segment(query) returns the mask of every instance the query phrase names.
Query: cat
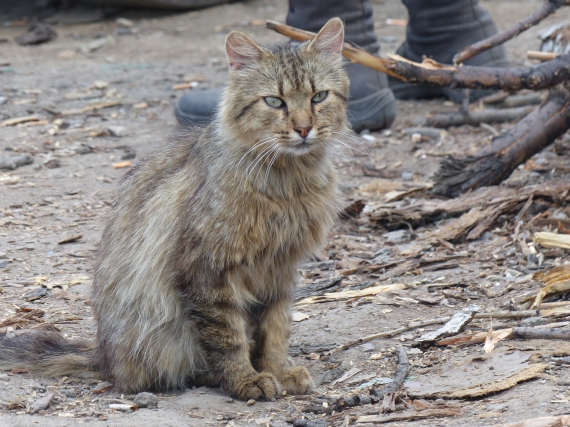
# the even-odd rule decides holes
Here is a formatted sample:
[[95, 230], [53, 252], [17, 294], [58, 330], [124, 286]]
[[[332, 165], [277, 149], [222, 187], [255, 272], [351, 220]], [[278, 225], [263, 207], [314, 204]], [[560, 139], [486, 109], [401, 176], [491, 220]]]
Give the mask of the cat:
[[345, 115], [349, 84], [342, 60], [344, 29], [341, 19], [332, 18], [312, 41], [261, 47], [244, 34], [233, 30], [226, 38], [226, 51], [230, 66], [229, 81], [218, 113], [213, 123], [203, 129], [194, 129], [137, 163], [123, 179], [100, 244], [92, 296], [97, 329], [96, 342], [75, 344], [48, 330], [28, 331], [0, 341], [0, 368], [11, 369], [22, 364], [45, 374], [77, 374], [87, 370], [98, 371], [125, 392], [183, 388], [190, 385], [220, 386], [225, 393], [239, 399], [273, 399], [282, 394], [306, 394], [314, 385], [307, 368], [295, 366], [287, 355], [292, 303], [299, 263], [322, 246], [343, 205], [332, 160], [336, 148], [351, 136]]

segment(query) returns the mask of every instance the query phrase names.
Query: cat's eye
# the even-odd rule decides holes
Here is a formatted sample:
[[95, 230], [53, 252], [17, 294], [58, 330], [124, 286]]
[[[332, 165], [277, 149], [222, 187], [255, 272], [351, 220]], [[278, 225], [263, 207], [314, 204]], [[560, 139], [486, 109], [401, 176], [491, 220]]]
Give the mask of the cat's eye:
[[270, 107], [278, 109], [278, 108], [282, 108], [285, 104], [284, 103], [280, 98], [268, 96], [264, 98], [265, 101]]
[[328, 91], [323, 91], [318, 93], [312, 98], [312, 102], [314, 103], [318, 103], [323, 101], [327, 97], [328, 93]]

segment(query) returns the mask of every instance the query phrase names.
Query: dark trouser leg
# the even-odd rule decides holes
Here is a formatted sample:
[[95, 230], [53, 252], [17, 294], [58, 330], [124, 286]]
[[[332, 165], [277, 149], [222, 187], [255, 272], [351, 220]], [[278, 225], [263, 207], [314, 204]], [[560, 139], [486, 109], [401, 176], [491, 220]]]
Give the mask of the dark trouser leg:
[[[491, 18], [490, 14], [478, 4], [478, 0], [402, 0], [408, 10], [409, 18], [407, 29], [407, 39], [398, 50], [397, 54], [419, 63], [424, 55], [442, 63], [451, 64], [454, 55], [468, 45], [481, 40], [497, 33], [497, 29]], [[459, 103], [462, 96], [462, 90], [454, 90], [447, 88], [437, 88], [419, 85], [415, 86], [390, 78], [390, 86], [398, 99], [413, 99], [444, 95]], [[466, 62], [467, 65], [488, 66], [509, 66], [504, 48], [499, 46], [482, 53]], [[473, 91], [470, 99], [475, 99], [489, 93], [488, 91]]]
[[[361, 47], [373, 54], [378, 54], [379, 47], [374, 30], [373, 12], [370, 0], [290, 0], [287, 24], [295, 27], [314, 32], [318, 32], [323, 25], [330, 19], [334, 17], [340, 17], [345, 24], [345, 40]], [[357, 64], [348, 64], [347, 69], [351, 83], [348, 107], [348, 118], [356, 132], [365, 128], [372, 129], [380, 129], [390, 126], [395, 117], [395, 101], [392, 93], [388, 87], [387, 77], [383, 74]]]

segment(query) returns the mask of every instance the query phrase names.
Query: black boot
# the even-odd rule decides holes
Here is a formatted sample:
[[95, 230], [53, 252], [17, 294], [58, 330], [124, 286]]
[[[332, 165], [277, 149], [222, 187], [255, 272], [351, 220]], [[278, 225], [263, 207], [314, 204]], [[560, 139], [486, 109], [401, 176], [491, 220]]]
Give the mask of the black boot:
[[[416, 62], [421, 62], [424, 55], [444, 64], [451, 64], [455, 54], [466, 46], [498, 33], [489, 13], [478, 4], [478, 0], [402, 0], [408, 10], [409, 18], [406, 35], [406, 40], [397, 51], [399, 55]], [[456, 102], [461, 102], [463, 95], [463, 90], [409, 84], [393, 78], [389, 78], [390, 87], [398, 99], [415, 99], [445, 96]], [[471, 65], [493, 67], [509, 67], [504, 46], [498, 46], [482, 53], [467, 61], [465, 65]], [[490, 91], [478, 90], [470, 92], [470, 99], [474, 100], [491, 93]]]
[[[287, 18], [287, 24], [305, 30], [316, 32], [330, 19], [337, 16], [341, 18], [345, 25], [345, 41], [356, 44], [374, 55], [380, 50], [374, 30], [373, 11], [369, 0], [289, 0], [289, 10]], [[394, 119], [396, 110], [394, 97], [388, 86], [387, 75], [357, 64], [347, 64], [347, 70], [350, 81], [350, 88], [349, 99], [347, 107], [349, 120], [354, 130], [358, 132], [363, 129], [377, 130], [390, 126]]]
[[[372, 7], [369, 0], [290, 0], [287, 21], [289, 25], [306, 30], [316, 32], [331, 18], [338, 16], [345, 22], [345, 40], [356, 44], [373, 54], [378, 53], [379, 47], [374, 31], [374, 23], [372, 17]], [[356, 64], [347, 64], [347, 70], [351, 84], [348, 105], [348, 118], [354, 130], [359, 131], [366, 128], [372, 130], [388, 127], [393, 121], [395, 117], [395, 99], [389, 87], [386, 75]], [[181, 124], [189, 124], [193, 122], [207, 121], [212, 117], [220, 97], [220, 91], [197, 91], [185, 94], [178, 102], [175, 109], [176, 116]]]

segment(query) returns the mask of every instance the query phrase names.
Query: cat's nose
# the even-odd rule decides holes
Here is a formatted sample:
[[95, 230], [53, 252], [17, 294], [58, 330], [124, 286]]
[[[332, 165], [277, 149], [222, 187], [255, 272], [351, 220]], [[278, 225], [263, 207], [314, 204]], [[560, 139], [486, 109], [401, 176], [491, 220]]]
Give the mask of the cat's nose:
[[312, 128], [312, 126], [308, 126], [306, 127], [296, 127], [295, 130], [302, 138], [306, 138], [308, 135], [308, 134]]

